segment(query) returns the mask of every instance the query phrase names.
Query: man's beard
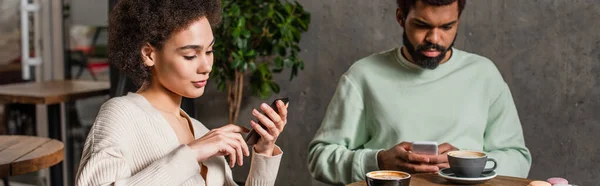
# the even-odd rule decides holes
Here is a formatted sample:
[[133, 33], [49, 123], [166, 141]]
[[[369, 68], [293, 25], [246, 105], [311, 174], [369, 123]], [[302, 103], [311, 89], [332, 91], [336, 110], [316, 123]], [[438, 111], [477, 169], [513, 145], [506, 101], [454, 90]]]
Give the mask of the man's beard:
[[[415, 48], [413, 44], [409, 41], [405, 29], [403, 35], [403, 43], [412, 58], [412, 62], [417, 65], [423, 68], [434, 69], [438, 67], [441, 61], [445, 58], [446, 54], [453, 46], [456, 39], [457, 34], [450, 46], [446, 47], [439, 45], [430, 43], [426, 41], [423, 45], [419, 45]], [[433, 57], [429, 57], [424, 55], [421, 51], [429, 50], [430, 49], [434, 49], [440, 52], [439, 56]]]

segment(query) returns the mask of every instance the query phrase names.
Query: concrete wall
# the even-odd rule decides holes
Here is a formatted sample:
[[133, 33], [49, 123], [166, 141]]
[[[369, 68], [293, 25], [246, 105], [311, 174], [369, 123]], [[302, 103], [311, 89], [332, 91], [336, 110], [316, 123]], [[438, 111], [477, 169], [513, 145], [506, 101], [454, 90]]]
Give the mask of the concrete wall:
[[71, 4], [71, 11], [72, 24], [76, 25], [97, 26], [108, 26], [108, 8], [109, 4], [108, 0], [70, 0]]
[[[533, 163], [529, 178], [540, 179], [556, 176], [564, 177], [579, 185], [596, 185], [600, 180], [600, 147], [595, 140], [599, 140], [600, 128], [600, 25], [597, 19], [600, 15], [600, 4], [593, 0], [554, 0], [542, 1], [520, 0], [504, 0], [482, 1], [469, 1], [461, 20], [456, 47], [485, 56], [494, 61], [512, 90], [522, 123], [526, 142], [533, 155]], [[282, 92], [275, 97], [291, 97], [289, 123], [278, 142], [285, 152], [276, 185], [326, 185], [312, 179], [308, 172], [306, 162], [308, 144], [317, 130], [340, 76], [354, 61], [367, 55], [401, 45], [402, 28], [395, 22], [395, 1], [333, 0], [299, 0], [312, 15], [312, 21], [309, 32], [303, 35], [301, 46], [303, 50], [301, 55], [307, 66], [293, 82], [287, 82], [288, 71], [278, 77]], [[216, 92], [212, 83], [207, 93], [196, 101], [199, 120], [211, 128], [225, 124], [227, 116], [226, 100], [223, 93]], [[259, 106], [261, 99], [245, 96], [239, 124], [249, 126], [250, 110]], [[244, 180], [248, 166], [234, 169], [236, 180]], [[263, 101], [271, 103], [271, 99]]]

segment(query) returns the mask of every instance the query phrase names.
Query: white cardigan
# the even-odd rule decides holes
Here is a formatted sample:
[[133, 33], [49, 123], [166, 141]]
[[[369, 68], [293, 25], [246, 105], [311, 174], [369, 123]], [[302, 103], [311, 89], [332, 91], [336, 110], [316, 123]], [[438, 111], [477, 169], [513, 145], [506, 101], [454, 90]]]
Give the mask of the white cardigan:
[[[233, 180], [231, 170], [223, 156], [214, 157], [202, 162], [208, 169], [206, 183], [200, 173], [200, 166], [188, 145], [180, 145], [177, 137], [169, 124], [159, 111], [154, 108], [143, 96], [130, 92], [127, 96], [113, 98], [103, 104], [86, 140], [76, 179], [76, 185], [84, 186], [91, 185], [207, 185], [215, 186], [219, 185], [236, 185]], [[279, 167], [282, 154], [274, 156], [264, 156], [253, 151], [250, 172], [246, 181], [246, 185], [269, 186], [274, 185]], [[206, 134], [209, 130], [197, 120], [190, 118], [193, 124], [194, 135], [196, 139]]]

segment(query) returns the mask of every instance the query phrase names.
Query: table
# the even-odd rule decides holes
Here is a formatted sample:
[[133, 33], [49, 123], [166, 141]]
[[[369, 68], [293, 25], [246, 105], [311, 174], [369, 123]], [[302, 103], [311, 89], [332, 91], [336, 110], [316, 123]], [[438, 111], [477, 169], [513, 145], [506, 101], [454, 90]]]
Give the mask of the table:
[[64, 156], [64, 147], [63, 143], [57, 140], [47, 138], [32, 136], [20, 136], [0, 135], [0, 178], [11, 176], [19, 175], [40, 170], [57, 164], [63, 160]]
[[[410, 185], [413, 186], [458, 186], [463, 184], [457, 184], [450, 182], [436, 174], [412, 174], [412, 176]], [[475, 186], [493, 186], [497, 185], [502, 186], [506, 185], [515, 186], [527, 186], [532, 180], [525, 179], [521, 178], [502, 176], [499, 175], [493, 179], [487, 181], [483, 183], [474, 185]], [[367, 186], [366, 182], [362, 181], [361, 182], [357, 182], [346, 185], [347, 186]]]
[[61, 113], [60, 104], [66, 102], [73, 101], [79, 99], [102, 95], [108, 95], [110, 86], [109, 82], [72, 80], [56, 80], [54, 81], [17, 83], [14, 84], [0, 85], [0, 104], [5, 103], [38, 104], [43, 104], [47, 105], [48, 111], [48, 137], [59, 140], [66, 144], [65, 155], [67, 170], [63, 170], [63, 164], [62, 162], [50, 168], [50, 181], [51, 185], [56, 186], [63, 185], [63, 171], [67, 172], [66, 181], [73, 180], [69, 173], [74, 172], [68, 165], [72, 164], [72, 158], [68, 158], [71, 153], [72, 145], [68, 140], [68, 137], [62, 135], [62, 131], [67, 129], [61, 125]]
[[54, 80], [56, 81], [38, 82], [32, 82], [9, 84], [0, 86], [0, 103], [11, 103], [34, 104], [45, 104], [50, 105], [89, 97], [108, 94], [110, 86], [109, 82], [90, 81], [72, 80]]

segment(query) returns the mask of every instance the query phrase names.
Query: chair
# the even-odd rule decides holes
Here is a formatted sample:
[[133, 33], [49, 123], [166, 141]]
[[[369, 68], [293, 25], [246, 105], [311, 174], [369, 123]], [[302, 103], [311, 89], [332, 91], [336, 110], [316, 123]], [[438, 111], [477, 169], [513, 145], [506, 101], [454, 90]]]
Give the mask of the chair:
[[69, 50], [68, 52], [70, 56], [69, 60], [72, 67], [73, 66], [79, 67], [79, 69], [76, 76], [75, 75], [75, 79], [79, 79], [81, 76], [83, 72], [83, 70], [87, 70], [91, 75], [94, 81], [97, 81], [97, 78], [95, 70], [99, 68], [106, 68], [109, 66], [108, 61], [101, 61], [93, 63], [88, 62], [88, 57], [85, 55], [83, 51], [79, 50]]
[[101, 68], [108, 68], [109, 64], [107, 59], [106, 46], [97, 44], [101, 34], [107, 31], [107, 27], [99, 27], [95, 30], [90, 47], [75, 49], [68, 51], [69, 56], [69, 62], [71, 66], [79, 67], [79, 70], [74, 78], [78, 80], [81, 76], [84, 70], [87, 70], [91, 75], [94, 81], [98, 80], [97, 79], [96, 72], [95, 70]]
[[84, 69], [88, 71], [91, 75], [94, 80], [98, 80], [93, 70], [90, 69], [88, 65], [87, 58], [82, 50], [70, 50], [68, 51], [69, 57], [69, 61], [71, 66], [75, 66], [79, 67], [79, 71], [78, 71], [76, 76], [75, 79], [79, 79]]

